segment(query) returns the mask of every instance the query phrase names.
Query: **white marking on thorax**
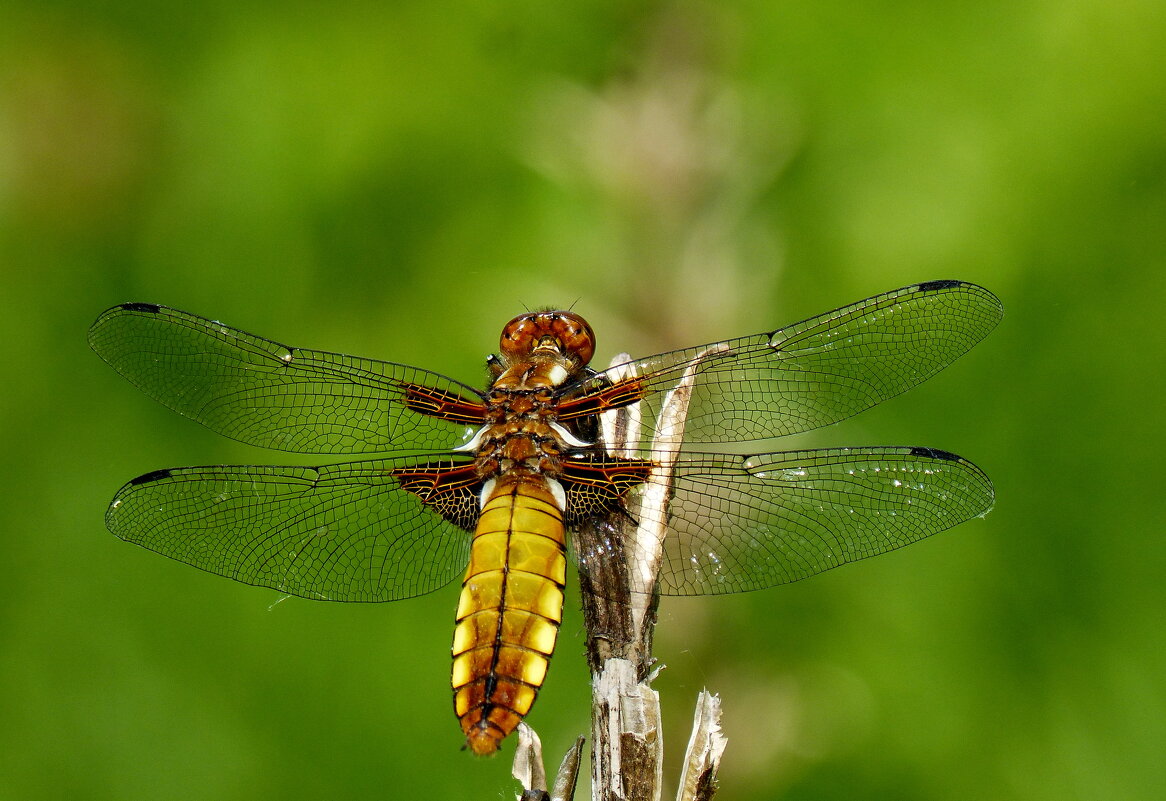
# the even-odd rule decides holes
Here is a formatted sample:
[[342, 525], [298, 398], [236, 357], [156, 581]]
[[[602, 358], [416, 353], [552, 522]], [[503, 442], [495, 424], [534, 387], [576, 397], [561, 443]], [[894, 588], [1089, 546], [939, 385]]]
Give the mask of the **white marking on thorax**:
[[547, 377], [553, 386], [559, 386], [565, 382], [570, 375], [569, 371], [561, 364], [556, 363], [552, 365], [547, 373]]
[[480, 446], [481, 442], [487, 431], [492, 426], [483, 424], [469, 441], [452, 449], [455, 452], [475, 452]]
[[495, 478], [491, 478], [484, 482], [480, 495], [480, 509], [484, 509], [486, 505], [493, 493], [497, 479]]
[[574, 447], [589, 447], [592, 443], [586, 442], [579, 439], [569, 432], [564, 426], [557, 422], [551, 421], [548, 426], [567, 444]]
[[561, 483], [555, 479], [544, 476], [545, 480], [553, 498], [561, 513], [566, 513], [566, 496], [565, 491]]

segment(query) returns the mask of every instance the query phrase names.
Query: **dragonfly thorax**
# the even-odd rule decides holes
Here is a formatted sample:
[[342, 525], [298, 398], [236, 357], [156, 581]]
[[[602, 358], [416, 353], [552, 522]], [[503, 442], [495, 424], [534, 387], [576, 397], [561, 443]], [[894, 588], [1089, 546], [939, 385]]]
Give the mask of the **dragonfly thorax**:
[[530, 420], [515, 420], [486, 426], [474, 438], [478, 475], [484, 480], [512, 470], [553, 475], [561, 473], [561, 460], [569, 444], [562, 435], [570, 436], [561, 426]]

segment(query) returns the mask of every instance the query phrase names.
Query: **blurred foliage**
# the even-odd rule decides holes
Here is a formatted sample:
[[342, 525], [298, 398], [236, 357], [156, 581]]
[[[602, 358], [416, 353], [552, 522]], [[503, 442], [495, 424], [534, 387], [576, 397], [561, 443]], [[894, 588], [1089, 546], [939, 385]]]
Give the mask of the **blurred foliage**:
[[[575, 304], [600, 334], [601, 360], [764, 330], [915, 280], [956, 277], [986, 284], [1006, 301], [1005, 325], [953, 369], [907, 396], [813, 437], [820, 444], [923, 444], [959, 451], [996, 479], [998, 507], [991, 515], [904, 551], [779, 590], [715, 599], [664, 600], [658, 647], [672, 773], [681, 755], [695, 690], [706, 685], [724, 696], [728, 744], [721, 799], [1157, 799], [1166, 795], [1163, 502], [1163, 305], [1166, 300], [1166, 7], [1158, 0], [952, 3], [722, 2], [450, 4], [438, 3], [38, 3], [0, 2], [0, 334], [5, 352], [0, 411], [5, 499], [0, 509], [0, 799], [502, 798], [512, 791], [507, 756], [482, 762], [463, 754], [446, 687], [454, 589], [387, 607], [314, 604], [227, 582], [119, 543], [103, 531], [102, 509], [124, 479], [164, 465], [288, 460], [220, 439], [141, 397], [86, 349], [85, 329], [102, 308], [127, 299], [167, 303], [295, 344], [413, 363], [476, 382], [502, 323], [525, 307]], [[554, 755], [588, 725], [580, 617], [569, 615], [549, 683], [531, 719]]]

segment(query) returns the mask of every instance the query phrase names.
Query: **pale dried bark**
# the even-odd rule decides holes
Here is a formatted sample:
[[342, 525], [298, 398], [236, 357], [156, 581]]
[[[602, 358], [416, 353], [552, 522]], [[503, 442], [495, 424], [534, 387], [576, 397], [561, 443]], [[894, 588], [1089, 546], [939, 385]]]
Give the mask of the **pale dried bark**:
[[727, 744], [721, 728], [720, 698], [703, 689], [698, 698], [693, 730], [687, 749], [677, 796], [678, 801], [710, 801], [715, 791], [715, 780], [721, 757]]
[[519, 801], [571, 801], [574, 795], [581, 759], [583, 737], [578, 738], [561, 763], [553, 788], [548, 792], [540, 739], [533, 729], [524, 722], [519, 724], [517, 735], [518, 740], [512, 770], [513, 777], [520, 782], [524, 789]]

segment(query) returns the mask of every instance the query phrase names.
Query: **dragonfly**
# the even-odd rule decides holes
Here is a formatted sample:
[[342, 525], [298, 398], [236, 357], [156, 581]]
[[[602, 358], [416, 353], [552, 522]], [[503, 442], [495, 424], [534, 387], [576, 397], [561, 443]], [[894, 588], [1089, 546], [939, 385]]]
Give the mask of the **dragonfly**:
[[[1003, 316], [1000, 300], [980, 285], [940, 279], [889, 291], [779, 329], [625, 361], [600, 371], [589, 367], [597, 343], [591, 326], [574, 311], [527, 311], [505, 324], [484, 391], [418, 367], [280, 344], [187, 312], [149, 303], [126, 303], [104, 311], [89, 330], [89, 343], [101, 358], [147, 395], [216, 432], [254, 446], [298, 453], [365, 458], [316, 466], [201, 466], [156, 470], [132, 479], [117, 492], [105, 516], [107, 527], [117, 537], [209, 572], [303, 598], [345, 602], [388, 602], [430, 593], [461, 577], [451, 656], [454, 710], [471, 752], [490, 755], [530, 711], [545, 677], [562, 619], [563, 594], [574, 533], [608, 515], [648, 515], [663, 533], [655, 594], [712, 595], [770, 588], [906, 545], [987, 513], [995, 502], [992, 482], [975, 464], [948, 451], [925, 447], [856, 447], [741, 453], [742, 445], [809, 431], [848, 418], [927, 380], [984, 338]], [[683, 438], [665, 450], [653, 436], [633, 437], [619, 447], [604, 441], [604, 422], [620, 412], [644, 432], [658, 431], [671, 397], [686, 386]], [[664, 473], [670, 491], [666, 506], [636, 505], [637, 498]]]

